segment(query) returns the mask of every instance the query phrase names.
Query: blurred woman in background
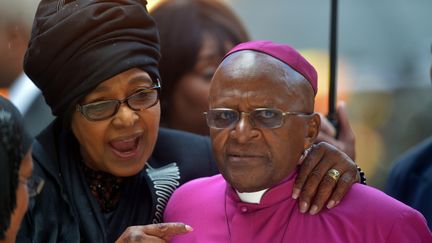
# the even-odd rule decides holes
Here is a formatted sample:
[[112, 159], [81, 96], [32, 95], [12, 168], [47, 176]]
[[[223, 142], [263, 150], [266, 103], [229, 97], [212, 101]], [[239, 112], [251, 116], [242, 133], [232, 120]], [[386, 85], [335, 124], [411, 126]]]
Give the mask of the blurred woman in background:
[[218, 0], [174, 0], [170, 1], [163, 1], [152, 10], [151, 14], [155, 20], [160, 34], [161, 50], [162, 57], [159, 65], [161, 77], [163, 81], [163, 91], [161, 97], [161, 126], [204, 135], [208, 135], [209, 129], [206, 124], [203, 114], [208, 108], [208, 98], [210, 81], [217, 67], [225, 53], [235, 45], [250, 40], [247, 31], [235, 13], [225, 4]]

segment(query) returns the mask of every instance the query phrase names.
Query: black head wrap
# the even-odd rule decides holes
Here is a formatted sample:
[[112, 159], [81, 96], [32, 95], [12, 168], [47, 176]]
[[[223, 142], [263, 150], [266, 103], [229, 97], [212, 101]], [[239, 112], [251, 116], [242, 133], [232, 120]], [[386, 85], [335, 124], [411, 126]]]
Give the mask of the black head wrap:
[[16, 191], [18, 186], [19, 170], [22, 160], [29, 150], [33, 138], [27, 132], [24, 127], [21, 115], [11, 102], [0, 96], [0, 240], [4, 238], [5, 232], [9, 227], [11, 215], [16, 206]]
[[58, 116], [64, 114], [70, 106], [86, 95], [103, 81], [131, 68], [137, 67], [146, 71], [154, 79], [159, 77], [157, 66], [160, 57], [158, 33], [154, 22], [147, 12], [144, 0], [42, 0], [39, 5], [33, 26], [31, 37], [24, 61], [24, 71], [41, 90], [54, 115]]

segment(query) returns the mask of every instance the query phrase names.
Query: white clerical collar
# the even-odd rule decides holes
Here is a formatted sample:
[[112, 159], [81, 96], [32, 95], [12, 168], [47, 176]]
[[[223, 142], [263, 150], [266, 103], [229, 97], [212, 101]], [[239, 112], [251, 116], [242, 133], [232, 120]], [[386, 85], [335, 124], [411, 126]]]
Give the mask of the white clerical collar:
[[238, 192], [236, 189], [236, 192], [241, 200], [242, 202], [259, 204], [261, 200], [263, 195], [268, 189], [265, 189], [260, 191], [254, 192], [243, 192], [245, 193]]

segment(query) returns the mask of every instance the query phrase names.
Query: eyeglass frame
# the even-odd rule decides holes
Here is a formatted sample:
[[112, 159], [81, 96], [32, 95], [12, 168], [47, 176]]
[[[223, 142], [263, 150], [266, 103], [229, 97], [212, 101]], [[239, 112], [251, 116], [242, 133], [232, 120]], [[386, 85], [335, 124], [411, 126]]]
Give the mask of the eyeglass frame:
[[[160, 91], [161, 87], [159, 79], [156, 79], [156, 85], [152, 87], [148, 88], [141, 89], [138, 91], [121, 100], [117, 99], [110, 99], [94, 102], [83, 104], [76, 104], [76, 111], [81, 113], [87, 120], [92, 121], [99, 121], [106, 120], [115, 116], [118, 112], [120, 108], [123, 103], [126, 103], [127, 107], [132, 110], [136, 112], [138, 111], [142, 111], [148, 109], [152, 107], [158, 103], [160, 99]], [[93, 119], [89, 117], [88, 116], [84, 111], [84, 108], [89, 105], [94, 105], [95, 103], [102, 102], [108, 102], [110, 101], [116, 101], [117, 104], [114, 112], [109, 117], [98, 119]], [[157, 98], [154, 103], [147, 107], [142, 109], [135, 109], [130, 106], [128, 102], [130, 98], [131, 98], [140, 93], [146, 90], [155, 90], [156, 88], [157, 94]]]
[[[315, 114], [314, 112], [309, 113], [305, 112], [298, 112], [284, 111], [278, 108], [260, 107], [261, 108], [256, 108], [251, 111], [247, 112], [235, 110], [236, 109], [226, 108], [217, 108], [211, 109], [207, 112], [203, 112], [206, 118], [207, 125], [211, 128], [220, 130], [225, 129], [231, 129], [235, 127], [244, 115], [247, 116], [250, 123], [254, 128], [267, 129], [276, 129], [282, 127], [285, 122], [285, 117], [289, 115], [298, 116], [309, 116]], [[278, 126], [272, 127], [257, 126], [253, 119], [250, 118], [250, 114], [257, 111], [261, 111], [265, 110], [269, 110], [278, 111], [282, 114], [282, 118], [281, 122]], [[238, 114], [238, 119], [230, 125], [231, 126], [221, 128], [213, 126], [212, 126], [208, 123], [210, 123], [208, 119], [208, 112], [213, 110], [217, 110], [234, 111]]]

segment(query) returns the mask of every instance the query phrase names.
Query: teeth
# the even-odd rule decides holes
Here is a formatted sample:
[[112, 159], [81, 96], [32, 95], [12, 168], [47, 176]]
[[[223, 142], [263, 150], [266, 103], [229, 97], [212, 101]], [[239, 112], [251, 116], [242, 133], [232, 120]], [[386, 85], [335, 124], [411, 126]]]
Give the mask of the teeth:
[[129, 139], [117, 141], [114, 141], [110, 143], [113, 148], [121, 152], [127, 152], [135, 149], [136, 147], [137, 138], [133, 138], [135, 139]]

